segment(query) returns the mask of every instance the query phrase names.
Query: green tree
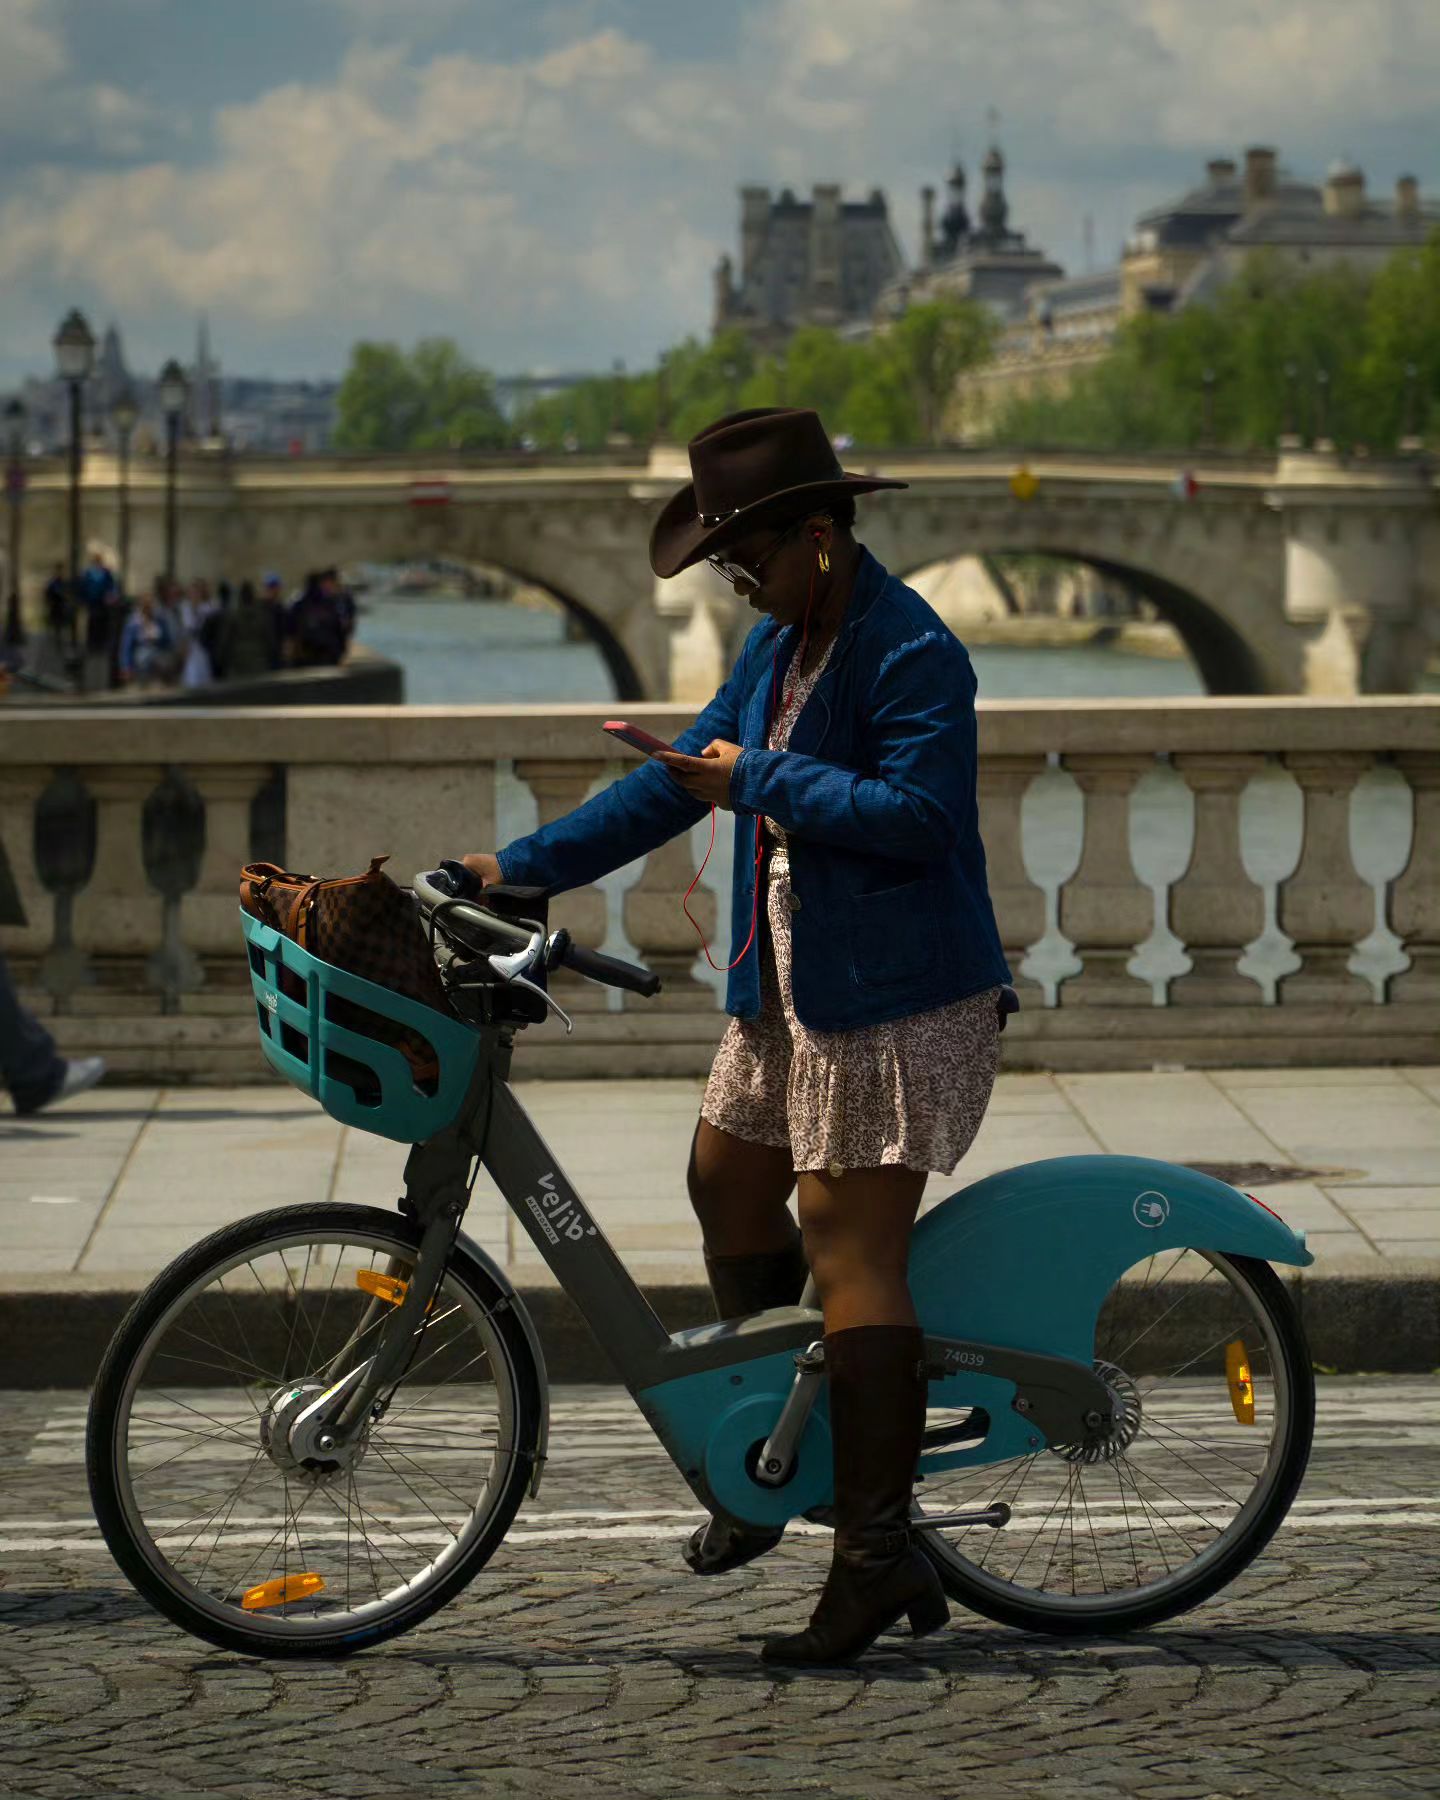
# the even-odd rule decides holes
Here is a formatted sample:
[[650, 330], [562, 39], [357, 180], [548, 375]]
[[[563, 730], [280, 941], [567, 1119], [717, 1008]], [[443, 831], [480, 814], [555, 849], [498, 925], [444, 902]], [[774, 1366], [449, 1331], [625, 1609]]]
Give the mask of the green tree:
[[595, 378], [528, 407], [517, 421], [517, 432], [541, 448], [602, 448], [617, 418], [626, 434], [644, 443], [662, 430], [671, 441], [686, 442], [716, 419], [740, 408], [802, 405], [816, 410], [832, 435], [849, 435], [859, 446], [879, 448], [941, 440], [960, 374], [988, 354], [995, 332], [989, 313], [967, 301], [940, 301], [913, 310], [889, 333], [858, 342], [818, 326], [798, 329], [777, 354], [760, 354], [749, 334], [733, 327], [705, 343], [691, 337], [664, 352], [656, 369], [637, 376]]
[[363, 341], [355, 344], [337, 396], [336, 446], [342, 449], [381, 451], [497, 448], [508, 443], [512, 435], [495, 402], [491, 376], [468, 360], [450, 338], [425, 338], [409, 352], [394, 344]]
[[1366, 351], [1358, 374], [1367, 412], [1378, 443], [1394, 443], [1407, 429], [1427, 435], [1440, 435], [1440, 232], [1437, 228], [1420, 248], [1403, 250], [1390, 259], [1371, 285], [1367, 310]]
[[1438, 231], [1424, 246], [1399, 252], [1371, 279], [1347, 265], [1313, 272], [1272, 252], [1254, 255], [1212, 300], [1171, 315], [1141, 315], [1122, 326], [1110, 354], [1077, 377], [1064, 394], [1035, 394], [1014, 398], [994, 419], [991, 434], [999, 442], [1061, 448], [1186, 450], [1206, 443], [1237, 450], [1270, 449], [1287, 429], [1309, 439], [1324, 432], [1344, 448], [1390, 449], [1402, 430], [1408, 390], [1416, 429], [1440, 426], [1440, 236]]
[[990, 358], [999, 328], [993, 314], [972, 301], [941, 299], [909, 307], [880, 342], [880, 350], [888, 354], [890, 372], [908, 388], [921, 442], [938, 445], [951, 433], [961, 376]]

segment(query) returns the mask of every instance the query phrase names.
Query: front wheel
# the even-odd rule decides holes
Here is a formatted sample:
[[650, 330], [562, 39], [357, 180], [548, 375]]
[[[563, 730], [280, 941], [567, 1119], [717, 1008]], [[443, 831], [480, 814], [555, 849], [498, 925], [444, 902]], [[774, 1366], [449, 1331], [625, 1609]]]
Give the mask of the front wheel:
[[[1149, 1626], [1203, 1602], [1236, 1577], [1262, 1550], [1282, 1522], [1305, 1472], [1313, 1433], [1315, 1394], [1307, 1346], [1293, 1303], [1275, 1272], [1264, 1261], [1184, 1249], [1139, 1265], [1110, 1292], [1096, 1328], [1095, 1365], [1122, 1401], [1109, 1442], [1045, 1449], [1001, 1462], [926, 1475], [913, 1519], [919, 1544], [956, 1602], [1007, 1625], [1059, 1635], [1115, 1633]], [[996, 1502], [1010, 1508], [1006, 1525], [925, 1528], [923, 1515], [975, 1510]]]
[[514, 1305], [483, 1267], [458, 1246], [397, 1385], [381, 1396], [362, 1432], [334, 1456], [302, 1452], [295, 1419], [322, 1391], [372, 1354], [415, 1263], [419, 1228], [400, 1215], [348, 1204], [274, 1210], [220, 1230], [183, 1254], [136, 1300], [103, 1359], [90, 1407], [86, 1457], [96, 1518], [118, 1565], [146, 1600], [185, 1630], [222, 1647], [257, 1655], [335, 1657], [394, 1636], [428, 1616], [462, 1589], [494, 1553], [520, 1506], [543, 1437], [542, 1379]]

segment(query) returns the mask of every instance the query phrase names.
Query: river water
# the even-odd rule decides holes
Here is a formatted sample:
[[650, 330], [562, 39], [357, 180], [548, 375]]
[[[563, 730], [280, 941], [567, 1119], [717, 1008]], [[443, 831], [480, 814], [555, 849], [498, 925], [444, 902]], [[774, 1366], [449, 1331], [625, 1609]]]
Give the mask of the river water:
[[[558, 611], [494, 602], [436, 597], [393, 597], [376, 588], [365, 594], [358, 635], [363, 643], [405, 668], [407, 701], [414, 704], [611, 703], [615, 693], [602, 658], [590, 642], [566, 642], [564, 615]], [[1135, 697], [1199, 695], [1205, 690], [1189, 660], [1146, 657], [1102, 647], [1034, 648], [975, 645], [970, 648], [982, 698], [1041, 697]]]

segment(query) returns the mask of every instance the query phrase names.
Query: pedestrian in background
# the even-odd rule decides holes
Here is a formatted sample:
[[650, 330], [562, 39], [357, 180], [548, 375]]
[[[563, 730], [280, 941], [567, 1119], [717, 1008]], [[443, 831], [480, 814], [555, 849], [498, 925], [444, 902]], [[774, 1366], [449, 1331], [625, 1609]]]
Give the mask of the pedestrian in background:
[[[97, 1057], [69, 1060], [60, 1055], [50, 1034], [37, 1017], [21, 1003], [4, 956], [0, 950], [0, 1082], [9, 1090], [16, 1113], [29, 1116], [56, 1102], [79, 1093], [97, 1084], [107, 1071], [104, 1059]], [[0, 925], [28, 923], [6, 861], [0, 853]], [[0, 660], [0, 699], [4, 698], [10, 685], [10, 671]]]
[[203, 639], [204, 626], [216, 606], [204, 579], [197, 578], [190, 583], [188, 595], [181, 600], [178, 608], [182, 658], [179, 683], [186, 689], [209, 685], [214, 679], [213, 667]]
[[253, 583], [247, 580], [240, 585], [238, 604], [224, 616], [217, 671], [222, 680], [237, 680], [264, 676], [279, 666], [281, 621], [278, 609], [271, 601], [258, 598]]
[[128, 617], [122, 630], [118, 654], [118, 670], [122, 685], [133, 685], [141, 689], [163, 684], [171, 678], [176, 650], [175, 636], [169, 618], [159, 605], [156, 596], [164, 591], [164, 578], [156, 578], [155, 592], [142, 595]]
[[31, 1115], [53, 1104], [95, 1086], [105, 1075], [107, 1064], [101, 1056], [70, 1060], [63, 1057], [42, 1022], [21, 1003], [4, 956], [0, 951], [0, 1078], [10, 1094], [16, 1114]]
[[74, 614], [73, 599], [63, 564], [55, 563], [51, 578], [44, 591], [48, 627], [52, 636], [57, 657], [63, 659], [67, 643], [71, 649], [75, 648]]
[[348, 639], [333, 569], [309, 574], [301, 595], [291, 608], [288, 623], [295, 665], [304, 667], [335, 666], [343, 660]]

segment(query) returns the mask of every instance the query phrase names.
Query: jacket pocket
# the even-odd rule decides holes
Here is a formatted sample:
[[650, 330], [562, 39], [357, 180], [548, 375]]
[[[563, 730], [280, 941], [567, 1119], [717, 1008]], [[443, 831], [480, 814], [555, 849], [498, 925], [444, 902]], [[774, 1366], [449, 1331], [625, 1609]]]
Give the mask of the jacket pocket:
[[940, 948], [937, 910], [931, 882], [922, 877], [888, 889], [856, 896], [849, 913], [851, 971], [857, 986], [869, 989], [892, 987], [939, 973]]

